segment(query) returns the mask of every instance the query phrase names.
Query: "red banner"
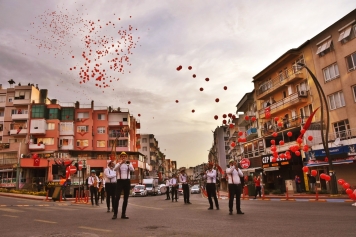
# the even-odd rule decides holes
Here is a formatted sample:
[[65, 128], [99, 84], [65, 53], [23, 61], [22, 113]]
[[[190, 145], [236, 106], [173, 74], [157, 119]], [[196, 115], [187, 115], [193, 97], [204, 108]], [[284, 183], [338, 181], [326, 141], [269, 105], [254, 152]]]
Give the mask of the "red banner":
[[270, 107], [266, 107], [264, 111], [265, 113], [265, 117], [268, 118], [270, 117]]
[[33, 166], [40, 166], [40, 157], [39, 159], [38, 154], [34, 154], [32, 155], [33, 161]]

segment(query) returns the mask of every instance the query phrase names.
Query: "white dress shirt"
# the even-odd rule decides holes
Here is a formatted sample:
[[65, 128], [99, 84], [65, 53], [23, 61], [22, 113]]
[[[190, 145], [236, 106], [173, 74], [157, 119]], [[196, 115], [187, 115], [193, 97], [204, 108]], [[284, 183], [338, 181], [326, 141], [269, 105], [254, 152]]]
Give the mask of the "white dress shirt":
[[177, 179], [175, 178], [171, 178], [170, 182], [170, 186], [171, 185], [173, 186], [177, 184]]
[[99, 188], [99, 178], [96, 176], [92, 176], [88, 177], [88, 184], [89, 186], [93, 186], [96, 179], [97, 184], [96, 187]]
[[216, 183], [216, 170], [212, 169], [213, 170], [208, 170], [206, 171], [206, 175], [207, 183]]
[[237, 169], [233, 166], [231, 167], [226, 169], [226, 173], [228, 177], [228, 183], [231, 184], [241, 184], [240, 176], [241, 177], [243, 177], [243, 175], [242, 171], [238, 168]]
[[166, 187], [169, 187], [170, 185], [170, 180], [166, 180]]
[[118, 163], [117, 165], [116, 163], [114, 170], [117, 171], [117, 179], [130, 179], [130, 171], [134, 171], [134, 169], [131, 163], [129, 165], [125, 163], [123, 164]]
[[104, 170], [105, 183], [116, 183], [117, 181], [117, 175], [115, 170], [108, 167]]
[[180, 174], [179, 177], [179, 181], [184, 184], [188, 183], [187, 182], [187, 175], [185, 174]]

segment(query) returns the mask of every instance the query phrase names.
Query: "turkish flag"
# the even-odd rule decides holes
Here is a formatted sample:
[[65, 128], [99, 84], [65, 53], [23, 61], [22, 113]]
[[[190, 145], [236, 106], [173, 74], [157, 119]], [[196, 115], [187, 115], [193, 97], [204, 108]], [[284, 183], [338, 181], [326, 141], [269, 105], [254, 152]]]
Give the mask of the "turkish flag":
[[40, 166], [40, 157], [39, 159], [38, 154], [33, 154], [32, 159], [33, 157], [33, 166]]
[[270, 115], [270, 107], [266, 107], [264, 110], [265, 114], [265, 117], [269, 117]]

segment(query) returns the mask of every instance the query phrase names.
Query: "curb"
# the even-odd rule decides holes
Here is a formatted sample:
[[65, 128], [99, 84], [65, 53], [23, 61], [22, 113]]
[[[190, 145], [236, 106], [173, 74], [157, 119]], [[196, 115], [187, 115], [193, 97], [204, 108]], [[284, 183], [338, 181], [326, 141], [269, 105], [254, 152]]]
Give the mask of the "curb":
[[296, 201], [296, 199], [291, 198], [289, 199], [280, 199], [280, 201]]
[[309, 202], [325, 202], [328, 200], [324, 199], [317, 199], [319, 200], [313, 199], [309, 199]]

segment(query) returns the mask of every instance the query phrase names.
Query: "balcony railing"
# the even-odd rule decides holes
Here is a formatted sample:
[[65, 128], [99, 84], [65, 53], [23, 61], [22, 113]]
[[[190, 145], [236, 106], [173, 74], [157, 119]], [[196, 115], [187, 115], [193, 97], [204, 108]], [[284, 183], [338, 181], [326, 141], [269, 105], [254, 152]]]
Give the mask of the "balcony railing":
[[29, 149], [32, 150], [45, 150], [45, 144], [37, 143], [39, 144], [29, 144]]
[[11, 116], [13, 120], [26, 120], [30, 117], [29, 116], [27, 113], [27, 110], [26, 113], [20, 114], [12, 114]]
[[[283, 99], [276, 102], [269, 106], [270, 110], [270, 114], [272, 115], [272, 114], [288, 108], [294, 105], [299, 102], [303, 102], [307, 100], [304, 99], [308, 96], [307, 91], [301, 91], [292, 94], [289, 96]], [[265, 118], [265, 111], [267, 107], [259, 110], [259, 114], [260, 118]]]
[[20, 129], [20, 128], [18, 129], [11, 129], [10, 131], [10, 135], [27, 135], [28, 131], [27, 128]]
[[0, 159], [0, 165], [13, 164], [17, 164], [18, 159], [16, 158], [3, 158], [5, 159]]
[[127, 138], [129, 137], [129, 133], [127, 132], [122, 132], [124, 133], [120, 132], [117, 132], [109, 131], [109, 138], [117, 138], [115, 137], [120, 138]]
[[258, 88], [256, 92], [257, 96], [257, 99], [263, 99], [269, 96], [275, 91], [286, 84], [298, 79], [302, 79], [305, 78], [302, 70], [297, 70], [293, 67], [284, 72], [276, 77], [264, 83]]

